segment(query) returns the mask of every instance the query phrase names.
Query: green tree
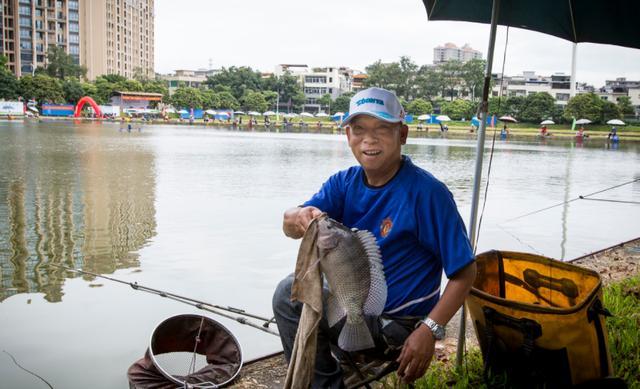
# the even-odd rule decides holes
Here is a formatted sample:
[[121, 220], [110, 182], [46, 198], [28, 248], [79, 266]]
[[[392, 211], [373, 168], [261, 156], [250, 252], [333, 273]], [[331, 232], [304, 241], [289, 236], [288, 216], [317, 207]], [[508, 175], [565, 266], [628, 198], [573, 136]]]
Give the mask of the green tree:
[[206, 109], [215, 108], [220, 107], [220, 100], [217, 93], [210, 89], [206, 88], [200, 88], [199, 90], [201, 95], [202, 101], [202, 107]]
[[171, 97], [170, 101], [174, 107], [179, 108], [203, 108], [203, 99], [200, 90], [190, 87], [185, 87], [183, 88], [177, 88]]
[[416, 96], [430, 100], [435, 98], [439, 95], [444, 96], [446, 84], [442, 72], [437, 67], [424, 65], [418, 70], [415, 81], [416, 89]]
[[41, 105], [46, 102], [57, 103], [64, 103], [64, 91], [59, 80], [44, 74], [39, 74], [35, 76], [27, 75], [20, 78], [19, 83], [18, 81], [20, 94], [25, 99], [34, 99]]
[[568, 102], [564, 112], [564, 118], [569, 121], [574, 118], [578, 119], [583, 118], [596, 122], [601, 120], [602, 112], [602, 101], [598, 96], [593, 93], [586, 93], [582, 94], [579, 94], [571, 98]]
[[618, 98], [617, 102], [618, 108], [619, 108], [622, 115], [633, 115], [635, 112], [635, 110], [631, 102], [631, 101], [630, 97], [626, 96], [622, 96]]
[[[323, 107], [327, 107], [328, 111], [332, 103], [332, 99], [330, 94], [325, 94], [317, 100], [318, 104], [322, 105], [320, 106]], [[330, 115], [330, 112], [326, 112], [329, 113]]]
[[478, 101], [482, 96], [482, 90], [484, 82], [484, 74], [486, 65], [486, 61], [481, 59], [473, 59], [468, 61], [461, 66], [461, 77], [465, 87], [471, 97], [472, 102]]
[[444, 82], [446, 86], [446, 96], [442, 97], [449, 97], [449, 101], [453, 101], [454, 97], [458, 95], [458, 88], [462, 83], [462, 63], [459, 61], [449, 61], [440, 65], [440, 70], [442, 74]]
[[68, 77], [83, 78], [86, 76], [87, 69], [83, 66], [76, 64], [74, 57], [65, 52], [64, 48], [56, 46], [50, 46], [47, 53], [47, 61], [46, 72], [49, 76], [65, 80], [64, 79]]
[[555, 100], [548, 92], [539, 92], [531, 94], [526, 97], [521, 110], [518, 114], [518, 119], [522, 121], [536, 123], [553, 116], [555, 112]]
[[217, 93], [218, 101], [219, 106], [215, 108], [223, 108], [237, 110], [240, 106], [238, 101], [232, 93], [227, 91]]
[[419, 115], [431, 113], [433, 109], [431, 102], [428, 101], [421, 98], [417, 98], [409, 103], [407, 107], [407, 112], [414, 115]]
[[250, 67], [233, 67], [233, 66], [227, 69], [223, 68], [221, 72], [213, 76], [208, 77], [206, 84], [211, 88], [217, 91], [216, 87], [220, 85], [228, 88], [236, 100], [242, 97], [247, 89], [255, 91], [259, 91], [263, 90], [263, 82], [260, 72], [252, 70]]
[[336, 112], [348, 112], [349, 110], [350, 101], [352, 96], [355, 95], [355, 92], [347, 92], [337, 97], [333, 103], [333, 107]]
[[449, 102], [445, 102], [442, 108], [442, 112], [449, 117], [454, 120], [459, 120], [463, 118], [467, 118], [468, 119], [473, 116], [474, 110], [474, 106], [470, 101], [459, 99], [457, 99]]
[[[279, 96], [279, 102], [281, 107], [286, 106], [290, 108], [298, 107], [304, 103], [305, 97], [297, 78], [287, 71], [279, 77], [271, 76], [263, 80], [263, 90], [274, 92]], [[275, 101], [272, 102], [268, 100], [271, 106]]]
[[400, 64], [396, 62], [390, 63], [382, 63], [380, 59], [374, 63], [366, 67], [365, 69], [368, 76], [365, 80], [365, 85], [368, 87], [378, 87], [396, 91], [402, 83], [402, 78]]
[[269, 105], [263, 94], [264, 93], [247, 90], [245, 94], [242, 99], [242, 106], [245, 110], [249, 111], [253, 111], [264, 112], [266, 111]]
[[622, 115], [621, 114], [619, 106], [612, 102], [603, 99], [601, 107], [601, 113], [600, 122], [604, 123], [609, 120], [614, 119], [620, 119]]
[[0, 55], [0, 99], [5, 99], [9, 100], [16, 99], [19, 95], [19, 88], [18, 81], [14, 74], [10, 71], [7, 65], [9, 59], [3, 55]]
[[75, 104], [85, 95], [84, 90], [80, 81], [75, 78], [70, 77], [62, 81], [62, 86], [65, 100], [69, 103]]
[[526, 101], [526, 97], [520, 96], [512, 96], [505, 99], [504, 111], [501, 115], [505, 114], [514, 116], [519, 118], [520, 113], [523, 109]]

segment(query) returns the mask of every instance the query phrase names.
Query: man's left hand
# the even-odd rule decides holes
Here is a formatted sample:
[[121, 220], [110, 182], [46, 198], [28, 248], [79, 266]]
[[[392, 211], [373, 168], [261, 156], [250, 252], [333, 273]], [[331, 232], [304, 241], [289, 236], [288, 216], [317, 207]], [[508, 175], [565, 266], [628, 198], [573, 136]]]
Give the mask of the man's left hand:
[[420, 324], [405, 341], [400, 355], [397, 360], [400, 364], [397, 371], [398, 375], [404, 383], [411, 383], [424, 375], [431, 362], [435, 349], [435, 339], [432, 332], [426, 325]]

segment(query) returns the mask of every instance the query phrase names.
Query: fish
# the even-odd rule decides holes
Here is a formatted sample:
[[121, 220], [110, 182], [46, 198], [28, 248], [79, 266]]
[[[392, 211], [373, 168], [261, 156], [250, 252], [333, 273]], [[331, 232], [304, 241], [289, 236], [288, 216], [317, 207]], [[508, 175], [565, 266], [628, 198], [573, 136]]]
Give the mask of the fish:
[[370, 232], [365, 230], [351, 229], [325, 215], [318, 220], [318, 234], [316, 244], [318, 249], [320, 269], [326, 280], [329, 291], [325, 309], [329, 326], [333, 327], [346, 316], [345, 323], [339, 334], [338, 345], [342, 350], [352, 352], [375, 347], [371, 333], [364, 320], [365, 316], [378, 316], [382, 314], [387, 300], [387, 288], [381, 254], [375, 236]]

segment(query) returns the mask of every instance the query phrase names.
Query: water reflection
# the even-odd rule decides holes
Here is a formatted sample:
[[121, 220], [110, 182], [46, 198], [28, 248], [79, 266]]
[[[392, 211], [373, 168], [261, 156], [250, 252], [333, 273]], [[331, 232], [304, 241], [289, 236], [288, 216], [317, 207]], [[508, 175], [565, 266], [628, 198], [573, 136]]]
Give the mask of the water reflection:
[[[81, 267], [100, 273], [111, 273], [116, 269], [138, 266], [137, 251], [156, 234], [154, 154], [143, 148], [136, 148], [135, 152], [127, 151], [132, 145], [120, 144], [118, 139], [111, 139], [98, 127], [78, 136], [68, 137], [66, 142], [53, 141], [53, 137], [61, 137], [45, 128], [35, 131], [15, 131], [9, 134], [11, 141], [0, 147], [0, 164], [4, 167], [0, 179], [0, 230], [3, 236], [0, 240], [0, 302], [17, 293], [42, 292], [48, 302], [61, 301], [64, 280], [69, 274], [48, 264], [62, 264], [72, 267]], [[67, 128], [53, 128], [62, 131], [74, 131]]]

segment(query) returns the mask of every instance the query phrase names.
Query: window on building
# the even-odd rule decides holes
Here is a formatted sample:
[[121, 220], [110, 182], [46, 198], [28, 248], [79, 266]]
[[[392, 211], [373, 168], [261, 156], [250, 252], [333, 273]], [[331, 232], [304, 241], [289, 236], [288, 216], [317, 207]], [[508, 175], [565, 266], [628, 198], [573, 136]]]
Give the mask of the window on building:
[[69, 9], [74, 10], [78, 10], [79, 8], [79, 2], [76, 0], [69, 0], [68, 3], [68, 5]]
[[32, 31], [29, 29], [21, 28], [20, 31], [20, 37], [23, 38], [31, 38], [32, 36]]
[[69, 12], [69, 20], [72, 21], [77, 21], [79, 20], [79, 16], [78, 12]]
[[43, 26], [44, 24], [42, 20], [37, 20], [36, 19], [35, 24], [36, 29], [38, 29], [42, 30], [44, 26]]
[[79, 43], [79, 35], [77, 34], [69, 34], [69, 42], [72, 43]]
[[566, 93], [556, 93], [556, 100], [561, 101], [568, 101], [570, 97], [570, 94]]
[[79, 46], [77, 45], [70, 45], [69, 48], [69, 53], [73, 55], [79, 55]]
[[76, 22], [72, 22], [70, 23], [69, 24], [69, 31], [72, 32], [79, 32], [79, 24]]
[[20, 43], [20, 48], [23, 50], [31, 50], [32, 48], [32, 42], [29, 40], [21, 40]]
[[305, 83], [326, 83], [327, 76], [305, 76]]
[[30, 27], [31, 25], [31, 18], [27, 17], [20, 17], [19, 22], [20, 26]]
[[26, 6], [20, 5], [19, 8], [19, 14], [21, 15], [30, 16], [31, 14], [31, 8], [30, 6]]

